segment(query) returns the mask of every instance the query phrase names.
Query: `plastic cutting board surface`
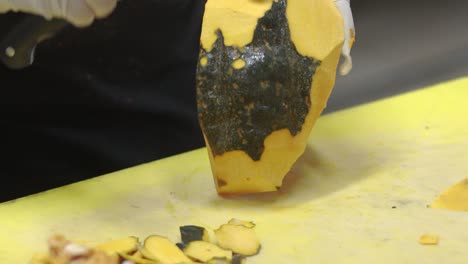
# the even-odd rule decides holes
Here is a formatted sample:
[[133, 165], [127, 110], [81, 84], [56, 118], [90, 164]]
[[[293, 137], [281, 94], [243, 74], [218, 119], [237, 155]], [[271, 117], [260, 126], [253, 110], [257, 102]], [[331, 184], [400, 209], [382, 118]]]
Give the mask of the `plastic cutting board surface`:
[[[180, 241], [178, 226], [188, 224], [201, 225], [213, 229], [234, 217], [254, 221], [262, 246], [261, 254], [248, 259], [248, 263], [445, 263], [468, 263], [468, 213], [426, 208], [439, 193], [468, 176], [468, 79], [460, 79], [320, 117], [312, 133], [308, 147], [285, 181], [283, 189], [277, 193], [234, 197], [220, 197], [216, 194], [205, 148], [99, 177], [0, 205], [0, 263], [27, 263], [33, 254], [45, 250], [47, 237], [55, 233], [60, 233], [71, 239], [83, 241], [90, 244], [130, 235], [138, 236], [142, 239], [151, 234], [166, 235], [175, 242]], [[440, 235], [440, 244], [435, 246], [423, 246], [418, 243], [419, 236], [425, 233]]]

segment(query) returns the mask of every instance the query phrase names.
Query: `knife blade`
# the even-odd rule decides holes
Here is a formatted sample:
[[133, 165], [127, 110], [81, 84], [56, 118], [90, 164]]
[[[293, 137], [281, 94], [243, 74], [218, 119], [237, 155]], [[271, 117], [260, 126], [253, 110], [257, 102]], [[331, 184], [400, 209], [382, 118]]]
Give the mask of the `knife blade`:
[[0, 60], [4, 65], [10, 69], [17, 70], [23, 69], [33, 64], [34, 60], [36, 46], [45, 40], [51, 38], [70, 25], [67, 21], [60, 19], [53, 19], [49, 20], [37, 15], [18, 13], [8, 13], [0, 16]]

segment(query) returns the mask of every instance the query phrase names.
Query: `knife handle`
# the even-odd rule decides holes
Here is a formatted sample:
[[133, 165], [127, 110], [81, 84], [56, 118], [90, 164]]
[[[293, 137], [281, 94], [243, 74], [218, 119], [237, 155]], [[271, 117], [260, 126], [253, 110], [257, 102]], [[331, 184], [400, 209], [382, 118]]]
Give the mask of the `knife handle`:
[[41, 42], [53, 36], [58, 33], [69, 25], [70, 25], [67, 21], [60, 19], [56, 19], [48, 20], [40, 16], [25, 14], [14, 14], [14, 17], [10, 16], [10, 21], [13, 20], [0, 34], [0, 59], [9, 69], [22, 69], [32, 64], [34, 60], [34, 52], [37, 45]]

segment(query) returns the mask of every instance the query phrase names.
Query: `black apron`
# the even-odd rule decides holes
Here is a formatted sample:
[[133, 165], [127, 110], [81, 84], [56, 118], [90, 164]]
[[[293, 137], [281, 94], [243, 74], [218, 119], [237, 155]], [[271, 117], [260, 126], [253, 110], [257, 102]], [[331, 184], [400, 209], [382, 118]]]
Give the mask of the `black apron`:
[[205, 0], [150, 0], [124, 1], [119, 3], [117, 8], [110, 17], [95, 22], [92, 26], [82, 29], [70, 28], [37, 47], [34, 66], [24, 70], [12, 71], [0, 65], [0, 146], [4, 156], [0, 160], [0, 174], [5, 183], [1, 185], [0, 200], [12, 199], [130, 167], [201, 147], [204, 143], [197, 118], [195, 91], [195, 74]]

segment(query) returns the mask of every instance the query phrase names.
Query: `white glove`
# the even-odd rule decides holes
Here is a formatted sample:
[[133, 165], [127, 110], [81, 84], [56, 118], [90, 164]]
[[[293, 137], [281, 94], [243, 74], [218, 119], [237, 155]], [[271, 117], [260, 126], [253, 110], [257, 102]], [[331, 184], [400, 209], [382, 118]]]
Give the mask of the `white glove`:
[[350, 0], [334, 0], [335, 4], [343, 18], [344, 23], [345, 35], [345, 41], [342, 50], [342, 55], [345, 59], [339, 70], [341, 75], [347, 75], [351, 71], [352, 67], [352, 59], [350, 54], [353, 45], [355, 41], [355, 33], [354, 22], [352, 12], [350, 6]]
[[97, 18], [103, 18], [109, 15], [115, 8], [118, 0], [0, 0], [0, 13], [4, 13], [9, 11], [29, 13], [42, 16], [47, 19], [57, 18], [64, 19], [78, 27], [84, 27], [90, 25]]

